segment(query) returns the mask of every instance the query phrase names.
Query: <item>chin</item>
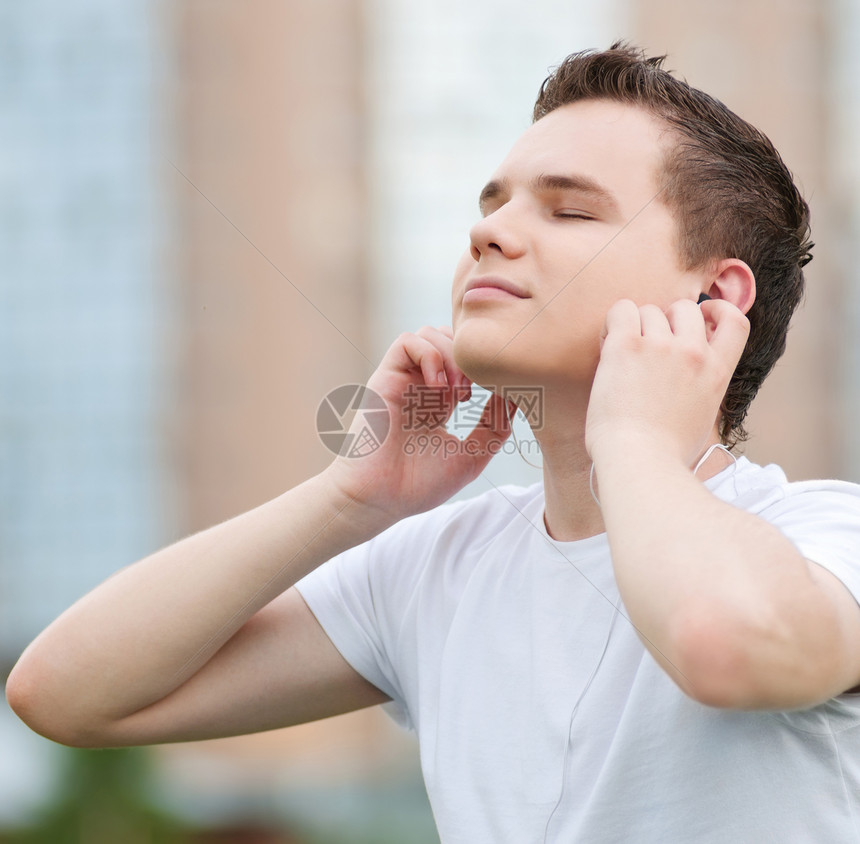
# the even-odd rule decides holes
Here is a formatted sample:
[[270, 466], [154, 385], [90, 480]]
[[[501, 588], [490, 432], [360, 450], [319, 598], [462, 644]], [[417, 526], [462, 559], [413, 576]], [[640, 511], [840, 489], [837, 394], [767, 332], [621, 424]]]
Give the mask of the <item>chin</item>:
[[518, 386], [528, 386], [541, 379], [535, 377], [540, 369], [529, 364], [532, 355], [525, 354], [521, 344], [516, 340], [510, 343], [492, 331], [479, 330], [474, 324], [461, 324], [454, 333], [453, 352], [455, 363], [471, 381], [488, 390], [496, 392], [503, 387]]
[[453, 351], [455, 363], [471, 381], [491, 391], [497, 391], [504, 387], [547, 387], [556, 386], [567, 388], [580, 384], [591, 385], [599, 356], [599, 342], [579, 344], [551, 336], [548, 332], [525, 331], [517, 334], [505, 326], [493, 326], [477, 320], [468, 320], [459, 324], [454, 332]]

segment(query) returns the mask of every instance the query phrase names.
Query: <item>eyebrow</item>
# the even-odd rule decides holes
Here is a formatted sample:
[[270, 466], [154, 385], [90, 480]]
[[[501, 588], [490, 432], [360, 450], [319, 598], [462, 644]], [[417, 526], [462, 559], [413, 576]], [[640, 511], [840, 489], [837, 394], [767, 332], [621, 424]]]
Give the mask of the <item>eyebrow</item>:
[[[617, 210], [618, 206], [617, 200], [610, 191], [591, 178], [583, 175], [566, 175], [542, 174], [530, 180], [529, 187], [536, 192], [561, 191], [570, 191], [586, 195], [591, 199], [604, 205], [611, 210]], [[479, 207], [483, 213], [486, 204], [490, 201], [509, 192], [509, 184], [506, 179], [489, 181], [482, 190], [479, 196]]]

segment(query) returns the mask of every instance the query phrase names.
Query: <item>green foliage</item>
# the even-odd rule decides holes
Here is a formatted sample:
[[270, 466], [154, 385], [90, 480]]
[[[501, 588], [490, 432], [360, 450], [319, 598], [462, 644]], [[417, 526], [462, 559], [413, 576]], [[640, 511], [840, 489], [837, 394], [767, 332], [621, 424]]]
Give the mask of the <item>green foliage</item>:
[[110, 750], [62, 749], [57, 791], [28, 830], [13, 834], [7, 840], [9, 844], [181, 844], [187, 840], [180, 825], [168, 816], [153, 807], [148, 797], [151, 775], [147, 751], [137, 748]]
[[153, 768], [151, 751], [143, 747], [103, 750], [76, 749], [57, 746], [56, 786], [37, 816], [22, 830], [0, 832], [0, 844], [439, 844], [422, 784], [409, 777], [398, 783], [330, 790], [306, 789], [282, 795], [284, 819], [277, 823], [272, 817], [203, 828], [189, 826], [158, 807], [155, 798], [158, 772]]

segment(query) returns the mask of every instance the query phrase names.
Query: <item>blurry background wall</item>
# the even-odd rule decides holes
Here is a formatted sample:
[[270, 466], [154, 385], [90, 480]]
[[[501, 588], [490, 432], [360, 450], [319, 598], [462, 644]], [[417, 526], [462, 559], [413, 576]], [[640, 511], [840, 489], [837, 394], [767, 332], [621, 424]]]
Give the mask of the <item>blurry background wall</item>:
[[634, 32], [656, 52], [669, 52], [672, 67], [679, 69], [690, 82], [721, 99], [769, 136], [793, 172], [811, 207], [816, 256], [807, 269], [808, 295], [791, 332], [787, 352], [753, 404], [749, 420], [750, 442], [744, 450], [754, 461], [781, 463], [791, 478], [844, 475], [853, 432], [845, 414], [847, 396], [843, 394], [846, 347], [852, 332], [845, 308], [853, 272], [844, 261], [844, 248], [850, 237], [850, 212], [858, 194], [846, 192], [845, 163], [834, 154], [842, 110], [835, 97], [840, 76], [839, 30], [856, 4], [817, 3], [806, 0], [789, 0], [779, 5], [733, 0], [717, 4], [696, 0], [682, 4], [666, 0], [640, 0], [631, 6]]
[[[754, 407], [748, 455], [782, 463], [792, 477], [834, 475], [860, 481], [860, 439], [855, 432], [860, 294], [857, 279], [860, 113], [854, 40], [860, 32], [860, 13], [854, 0], [790, 0], [775, 13], [766, 1], [643, 0], [610, 3], [377, 0], [182, 0], [174, 3], [36, 0], [26, 4], [0, 0], [0, 661], [7, 671], [28, 640], [74, 599], [122, 565], [181, 535], [253, 506], [324, 467], [329, 456], [314, 433], [315, 407], [333, 386], [365, 380], [397, 332], [449, 321], [449, 281], [476, 212], [476, 194], [513, 140], [528, 125], [533, 97], [549, 66], [574, 50], [605, 45], [620, 35], [671, 57], [668, 65], [764, 129], [780, 148], [813, 205], [817, 256], [809, 268], [809, 296], [790, 336], [789, 351]], [[314, 725], [259, 736], [158, 749], [155, 791], [161, 804], [199, 826], [224, 825], [251, 818], [284, 828], [327, 830], [336, 840], [415, 841], [434, 840], [411, 743], [374, 710]], [[1, 711], [0, 824], [25, 823], [39, 803], [50, 799], [55, 750]], [[538, 477], [517, 456], [501, 456], [486, 473], [492, 483]], [[488, 487], [480, 478], [466, 494]]]

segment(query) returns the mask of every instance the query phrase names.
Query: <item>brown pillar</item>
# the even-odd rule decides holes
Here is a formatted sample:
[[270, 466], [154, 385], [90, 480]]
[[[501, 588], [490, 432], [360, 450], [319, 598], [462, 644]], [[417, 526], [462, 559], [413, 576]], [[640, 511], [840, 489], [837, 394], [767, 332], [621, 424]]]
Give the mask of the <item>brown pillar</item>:
[[364, 245], [366, 241], [359, 3], [352, 0], [313, 2], [189, 0], [178, 5], [174, 169], [169, 172], [179, 214], [181, 276], [184, 298], [177, 350], [184, 363], [178, 398], [179, 439], [177, 455], [185, 480], [186, 528], [198, 529], [247, 508], [296, 484], [325, 465], [328, 455], [315, 437], [314, 418], [317, 404], [331, 386], [368, 376], [367, 346]]
[[[183, 0], [169, 10], [176, 49], [172, 99], [174, 140], [166, 185], [175, 198], [180, 236], [176, 251], [183, 309], [176, 330], [180, 377], [176, 388], [175, 448], [185, 533], [216, 523], [282, 492], [323, 468], [332, 457], [317, 440], [315, 412], [322, 397], [336, 385], [366, 380], [372, 370], [368, 349], [365, 245], [368, 241], [365, 178], [361, 0], [253, 0]], [[328, 759], [329, 776], [342, 767], [360, 770], [391, 749], [379, 736], [382, 713], [367, 710], [341, 719], [282, 732], [170, 750], [177, 754], [232, 753], [244, 759], [269, 757], [273, 765], [295, 764], [305, 746], [315, 759]]]

